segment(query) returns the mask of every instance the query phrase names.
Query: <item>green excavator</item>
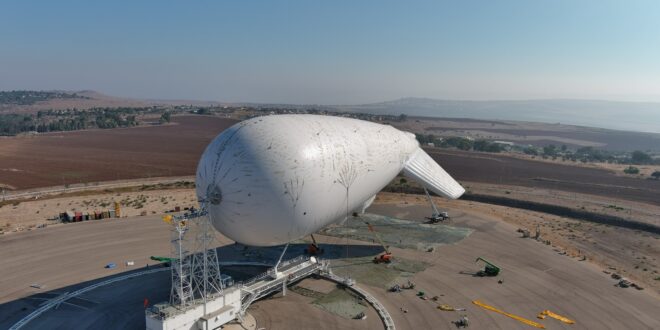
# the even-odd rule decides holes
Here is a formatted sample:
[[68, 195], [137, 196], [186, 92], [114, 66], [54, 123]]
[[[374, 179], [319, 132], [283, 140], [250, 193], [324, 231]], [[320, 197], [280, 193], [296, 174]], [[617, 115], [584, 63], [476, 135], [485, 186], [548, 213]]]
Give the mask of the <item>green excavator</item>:
[[486, 260], [481, 257], [478, 257], [475, 262], [483, 261], [485, 264], [485, 269], [481, 270], [476, 273], [477, 276], [488, 276], [492, 277], [498, 275], [500, 271], [500, 268], [492, 263]]
[[169, 262], [169, 263], [173, 262], [177, 260], [176, 258], [163, 257], [159, 256], [151, 256], [150, 259], [155, 261], [162, 262]]

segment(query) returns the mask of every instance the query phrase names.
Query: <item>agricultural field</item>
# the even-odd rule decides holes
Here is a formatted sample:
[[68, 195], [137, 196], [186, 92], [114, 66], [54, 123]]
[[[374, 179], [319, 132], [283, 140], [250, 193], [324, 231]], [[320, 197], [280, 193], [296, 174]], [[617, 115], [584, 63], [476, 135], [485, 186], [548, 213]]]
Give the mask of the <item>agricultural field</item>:
[[169, 176], [194, 175], [198, 160], [206, 145], [218, 134], [237, 121], [217, 117], [197, 116], [173, 117], [173, 125], [153, 126], [121, 129], [95, 130], [42, 134], [29, 136], [0, 138], [0, 185], [11, 190], [41, 187], [69, 185], [78, 183]]
[[446, 118], [410, 117], [407, 121], [394, 123], [397, 127], [417, 133], [430, 134], [438, 136], [446, 136], [469, 137], [473, 139], [503, 140], [513, 142], [520, 145], [532, 145], [541, 147], [549, 144], [566, 145], [573, 148], [586, 147], [595, 147], [610, 151], [632, 151], [636, 150], [651, 151], [659, 151], [660, 134], [643, 132], [617, 130], [552, 123], [494, 120], [487, 120], [460, 118]]
[[457, 180], [493, 184], [501, 184], [534, 188], [557, 190], [601, 196], [660, 205], [660, 181], [621, 176], [610, 170], [530, 160], [500, 154], [467, 152], [455, 150], [437, 149], [433, 148], [426, 150], [435, 160]]
[[[53, 133], [0, 139], [0, 185], [9, 190], [16, 190], [40, 187], [69, 185], [90, 182], [170, 176], [194, 175], [197, 163], [204, 148], [217, 134], [238, 121], [231, 119], [206, 116], [174, 116], [171, 125], [138, 127], [134, 128]], [[460, 181], [519, 186], [575, 192], [659, 205], [660, 181], [623, 176], [611, 170], [531, 160], [500, 154], [468, 152], [434, 148], [430, 148], [426, 151], [450, 173]]]

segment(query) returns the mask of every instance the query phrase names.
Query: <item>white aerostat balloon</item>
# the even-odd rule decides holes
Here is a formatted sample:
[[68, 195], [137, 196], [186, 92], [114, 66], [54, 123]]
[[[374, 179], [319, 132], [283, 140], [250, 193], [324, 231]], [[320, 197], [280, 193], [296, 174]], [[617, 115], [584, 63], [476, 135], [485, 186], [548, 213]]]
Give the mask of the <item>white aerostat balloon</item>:
[[454, 199], [459, 197], [466, 191], [430, 157], [420, 147], [413, 134], [398, 130], [390, 126], [348, 118], [314, 115], [274, 115], [250, 119], [233, 125], [214, 139], [203, 153], [197, 169], [196, 188], [198, 199], [206, 208], [216, 229], [231, 239], [243, 244], [255, 246], [270, 246], [284, 244], [308, 235], [334, 223], [342, 221], [353, 212], [363, 212], [373, 201], [376, 194], [401, 172], [419, 182], [434, 193]]

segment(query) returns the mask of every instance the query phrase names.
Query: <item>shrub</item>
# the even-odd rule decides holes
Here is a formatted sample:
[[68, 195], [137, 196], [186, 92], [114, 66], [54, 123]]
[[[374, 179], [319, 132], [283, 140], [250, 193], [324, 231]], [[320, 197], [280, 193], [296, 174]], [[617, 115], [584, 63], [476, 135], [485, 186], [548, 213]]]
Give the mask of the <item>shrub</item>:
[[639, 172], [639, 168], [632, 166], [630, 166], [624, 169], [624, 173], [629, 174], [638, 174]]

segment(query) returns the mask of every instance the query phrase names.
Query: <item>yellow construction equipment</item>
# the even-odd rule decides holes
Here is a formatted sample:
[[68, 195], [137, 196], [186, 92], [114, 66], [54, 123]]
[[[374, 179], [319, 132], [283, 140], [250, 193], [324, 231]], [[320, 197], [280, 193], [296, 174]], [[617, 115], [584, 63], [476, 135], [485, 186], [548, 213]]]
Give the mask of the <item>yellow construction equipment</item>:
[[558, 314], [552, 312], [548, 310], [544, 310], [537, 315], [537, 318], [541, 319], [545, 319], [547, 315], [548, 316], [551, 317], [567, 324], [575, 324], [575, 321], [572, 320]]
[[545, 329], [545, 326], [536, 322], [529, 320], [519, 316], [502, 311], [494, 307], [477, 300], [473, 301], [472, 302], [472, 303], [485, 309], [501, 314], [514, 319], [522, 323], [541, 329]]
[[437, 308], [444, 311], [455, 311], [455, 308], [449, 305], [445, 304], [440, 304], [442, 305], [438, 305]]
[[119, 202], [114, 202], [115, 213], [115, 217], [117, 218], [121, 218], [121, 207]]
[[186, 220], [182, 220], [174, 218], [172, 215], [164, 215], [162, 218], [162, 220], [166, 223], [170, 225], [175, 225], [173, 226], [183, 229], [187, 228], [186, 227]]

